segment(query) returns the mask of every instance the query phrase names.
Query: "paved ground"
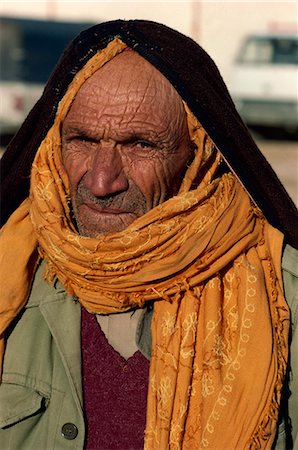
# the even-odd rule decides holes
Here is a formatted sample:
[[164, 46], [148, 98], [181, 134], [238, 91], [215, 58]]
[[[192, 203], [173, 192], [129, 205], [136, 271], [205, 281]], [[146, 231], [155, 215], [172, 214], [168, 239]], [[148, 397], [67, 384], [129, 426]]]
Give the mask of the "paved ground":
[[257, 139], [257, 143], [262, 152], [275, 171], [291, 197], [298, 207], [298, 142], [296, 141], [261, 140]]

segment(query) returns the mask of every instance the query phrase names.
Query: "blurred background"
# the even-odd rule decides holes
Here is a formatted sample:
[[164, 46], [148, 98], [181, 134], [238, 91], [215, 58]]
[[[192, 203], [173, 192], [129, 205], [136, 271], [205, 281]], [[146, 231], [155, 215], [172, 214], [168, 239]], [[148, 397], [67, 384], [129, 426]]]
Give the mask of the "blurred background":
[[95, 23], [117, 19], [148, 19], [161, 22], [193, 38], [205, 49], [216, 63], [244, 120], [250, 128], [262, 152], [273, 167], [294, 201], [298, 206], [298, 5], [297, 1], [210, 1], [206, 0], [154, 1], [103, 1], [46, 0], [26, 1], [3, 0], [0, 4], [0, 135], [2, 152], [40, 95], [43, 87], [63, 48], [81, 30]]

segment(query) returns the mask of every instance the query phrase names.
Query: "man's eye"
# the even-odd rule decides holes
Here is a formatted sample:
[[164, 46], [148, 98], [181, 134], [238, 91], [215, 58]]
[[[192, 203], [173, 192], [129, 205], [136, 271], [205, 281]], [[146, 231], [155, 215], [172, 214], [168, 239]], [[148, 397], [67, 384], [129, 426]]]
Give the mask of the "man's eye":
[[135, 140], [135, 145], [142, 148], [146, 149], [147, 148], [152, 148], [156, 146], [151, 142], [143, 140], [137, 140], [136, 142]]
[[93, 144], [97, 142], [93, 139], [87, 136], [83, 136], [77, 135], [79, 136], [74, 136], [70, 138], [70, 141], [76, 143], [84, 143], [82, 144], [88, 143]]

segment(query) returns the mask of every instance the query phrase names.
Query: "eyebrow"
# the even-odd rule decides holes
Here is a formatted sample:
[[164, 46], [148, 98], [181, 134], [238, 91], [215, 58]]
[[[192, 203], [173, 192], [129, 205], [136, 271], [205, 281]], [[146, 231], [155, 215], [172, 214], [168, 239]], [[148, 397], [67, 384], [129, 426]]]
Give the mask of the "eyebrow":
[[[142, 129], [142, 130], [135, 129], [130, 131], [128, 130], [122, 132], [122, 134], [119, 130], [117, 136], [119, 141], [124, 142], [122, 143], [129, 142], [135, 140], [145, 140], [152, 141], [156, 143], [162, 142], [160, 134], [152, 131], [153, 130], [146, 130]], [[67, 128], [62, 126], [62, 135], [69, 137], [75, 136], [95, 140], [100, 140], [101, 138], [78, 126], [72, 125], [67, 125]]]
[[68, 125], [67, 128], [63, 125], [62, 128], [62, 134], [71, 134], [78, 135], [83, 137], [87, 137], [88, 135], [87, 131], [84, 130], [84, 129], [74, 126]]

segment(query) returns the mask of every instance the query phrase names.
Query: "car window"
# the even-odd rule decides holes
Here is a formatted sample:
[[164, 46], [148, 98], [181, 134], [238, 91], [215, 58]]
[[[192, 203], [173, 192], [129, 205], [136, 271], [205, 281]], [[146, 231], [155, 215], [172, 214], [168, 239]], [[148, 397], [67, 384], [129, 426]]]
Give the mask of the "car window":
[[91, 23], [79, 22], [37, 21], [33, 20], [5, 18], [0, 18], [0, 81], [15, 81], [29, 83], [45, 83], [63, 51], [67, 45], [80, 31], [91, 26]]
[[260, 38], [256, 37], [254, 38], [248, 38], [240, 50], [237, 60], [238, 63], [249, 64], [298, 64], [298, 40], [293, 38], [276, 37]]

